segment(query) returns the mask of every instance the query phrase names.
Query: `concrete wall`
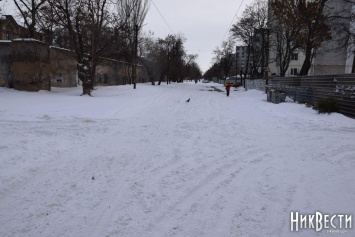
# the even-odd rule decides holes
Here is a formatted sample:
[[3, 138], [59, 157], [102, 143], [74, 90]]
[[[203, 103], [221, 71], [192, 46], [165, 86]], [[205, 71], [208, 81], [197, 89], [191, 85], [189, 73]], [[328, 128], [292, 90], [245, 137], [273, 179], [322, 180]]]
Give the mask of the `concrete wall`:
[[[58, 87], [75, 87], [81, 84], [78, 78], [77, 67], [77, 63], [74, 52], [64, 49], [53, 47], [49, 47], [49, 45], [36, 40], [28, 39], [21, 39], [12, 41], [0, 41], [0, 86], [4, 86], [8, 87], [13, 84], [14, 89], [30, 91], [46, 90], [50, 90], [51, 86]], [[130, 83], [131, 66], [127, 63], [111, 59], [101, 58], [99, 64], [96, 69], [95, 82], [95, 86], [101, 86], [122, 85]], [[140, 65], [137, 68], [137, 83], [141, 83], [148, 82], [148, 77], [145, 68]]]
[[0, 41], [0, 86], [3, 87], [8, 87], [12, 88], [13, 84], [12, 79], [12, 73], [11, 69], [12, 65], [12, 52], [11, 41]]
[[51, 85], [55, 87], [76, 87], [78, 84], [77, 68], [77, 64], [74, 53], [68, 50], [59, 48], [51, 47], [50, 50], [50, 55], [51, 77]]
[[118, 65], [116, 60], [106, 59], [101, 59], [99, 64], [96, 69], [95, 80], [95, 85], [106, 86], [117, 85], [124, 84], [120, 82], [119, 77]]
[[35, 91], [44, 90], [50, 90], [51, 86], [50, 81], [50, 55], [48, 45], [45, 44], [39, 41], [26, 39], [27, 40], [14, 40], [12, 43], [12, 60], [13, 82], [13, 88], [17, 90]]
[[[96, 69], [95, 85], [101, 86], [124, 85], [130, 83], [129, 78], [132, 70], [131, 66], [127, 63], [110, 59], [101, 59], [99, 64]], [[146, 71], [144, 67], [138, 64], [137, 69], [137, 83], [143, 83], [148, 82], [148, 76], [146, 75]]]

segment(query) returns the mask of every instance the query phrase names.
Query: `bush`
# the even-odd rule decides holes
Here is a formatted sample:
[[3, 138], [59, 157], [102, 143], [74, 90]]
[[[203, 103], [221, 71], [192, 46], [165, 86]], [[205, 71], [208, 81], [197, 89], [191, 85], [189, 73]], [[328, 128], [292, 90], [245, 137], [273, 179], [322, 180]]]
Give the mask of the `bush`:
[[339, 106], [337, 101], [333, 98], [328, 98], [320, 100], [319, 100], [317, 104], [317, 105], [313, 108], [319, 112], [317, 113], [327, 113], [329, 114], [335, 112], [339, 112]]

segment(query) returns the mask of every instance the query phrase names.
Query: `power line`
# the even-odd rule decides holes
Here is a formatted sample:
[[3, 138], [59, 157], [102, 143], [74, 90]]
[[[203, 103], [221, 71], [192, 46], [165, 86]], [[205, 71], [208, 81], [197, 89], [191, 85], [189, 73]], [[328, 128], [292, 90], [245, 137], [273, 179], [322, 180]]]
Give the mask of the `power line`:
[[153, 1], [154, 0], [151, 0], [151, 1], [156, 9], [157, 10], [164, 21], [169, 28], [172, 33], [175, 34], [174, 32], [168, 23], [165, 19], [164, 17], [157, 7]]
[[222, 43], [225, 38], [228, 32], [229, 32], [232, 25], [234, 21], [234, 20], [239, 12], [240, 9], [244, 1], [245, 0], [242, 0], [242, 1], [238, 9], [231, 22], [228, 28], [221, 41], [222, 41]]

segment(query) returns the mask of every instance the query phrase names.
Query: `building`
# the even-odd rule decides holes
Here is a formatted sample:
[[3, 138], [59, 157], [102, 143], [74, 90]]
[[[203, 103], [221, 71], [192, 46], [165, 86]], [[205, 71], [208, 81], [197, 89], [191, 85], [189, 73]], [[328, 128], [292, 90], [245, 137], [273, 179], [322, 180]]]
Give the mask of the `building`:
[[[291, 54], [290, 59], [289, 66], [285, 76], [296, 76], [299, 74], [303, 64], [305, 57], [304, 53], [298, 50]], [[269, 56], [273, 58], [270, 61], [269, 66], [269, 74], [272, 75], [280, 75], [279, 68], [280, 61], [271, 61], [275, 56], [273, 56], [271, 55], [275, 55], [275, 52], [270, 52], [271, 56]], [[309, 74], [314, 75], [314, 67], [312, 67]]]
[[[27, 34], [27, 28], [20, 26], [13, 17], [14, 16], [8, 15], [0, 15], [0, 40], [11, 40], [19, 38], [25, 38]], [[43, 41], [43, 34], [40, 33], [36, 33], [34, 38], [38, 40]]]
[[[354, 55], [353, 45], [348, 45], [348, 47], [344, 47], [341, 42], [345, 34], [344, 30], [339, 30], [339, 26], [337, 25], [332, 28], [332, 40], [323, 43], [317, 51], [316, 57], [313, 61], [312, 75], [342, 74], [351, 73], [352, 66]], [[327, 9], [332, 9], [333, 13], [341, 12], [345, 17], [354, 14], [354, 3], [346, 3], [335, 0], [331, 0], [327, 2]], [[346, 29], [353, 34], [354, 26], [352, 26], [350, 21], [346, 19], [341, 19], [342, 22], [340, 24]]]
[[249, 46], [236, 46], [236, 54], [237, 70], [238, 76], [242, 70], [246, 74], [253, 78], [259, 78], [264, 77], [264, 71], [268, 63], [269, 51], [269, 30], [262, 28], [254, 28], [254, 33], [251, 41]]
[[[251, 70], [252, 64], [252, 59], [251, 54], [249, 54], [248, 46], [236, 46], [236, 62], [235, 66], [236, 70], [236, 74], [239, 75], [242, 70], [244, 74], [247, 69], [247, 73], [248, 75]], [[249, 64], [247, 68], [248, 57], [248, 53], [249, 55]]]
[[[332, 39], [322, 43], [321, 47], [317, 49], [315, 56], [313, 60], [309, 75], [319, 75], [340, 74], [351, 73], [352, 64], [354, 56], [353, 54], [354, 50], [349, 50], [349, 48], [340, 45], [340, 39], [343, 33], [339, 31], [338, 27], [332, 27]], [[301, 69], [305, 56], [301, 50], [296, 50], [291, 56], [289, 66], [285, 76], [293, 76], [298, 75]], [[351, 14], [352, 10], [352, 6], [340, 2], [336, 0], [329, 0], [326, 4], [326, 9], [330, 11], [329, 13], [333, 15], [337, 14], [338, 12], [342, 12], [342, 14]], [[270, 74], [276, 75], [280, 75], [280, 62], [277, 58], [277, 53], [274, 47], [270, 47], [269, 58], [269, 68]], [[271, 23], [272, 16], [271, 1], [273, 0], [269, 0], [269, 27], [272, 32], [273, 26], [276, 23]], [[351, 31], [351, 26], [349, 20], [343, 19], [342, 25]], [[271, 32], [271, 37], [274, 37]]]
[[4, 15], [0, 16], [0, 40], [11, 40], [16, 38], [20, 38], [20, 37], [22, 34], [22, 27], [19, 26], [12, 16], [7, 15]]

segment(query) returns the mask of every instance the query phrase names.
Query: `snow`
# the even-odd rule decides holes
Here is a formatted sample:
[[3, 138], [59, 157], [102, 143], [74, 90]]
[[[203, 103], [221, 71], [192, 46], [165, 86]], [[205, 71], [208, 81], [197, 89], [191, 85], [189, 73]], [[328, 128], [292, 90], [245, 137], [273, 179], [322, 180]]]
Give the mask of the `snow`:
[[[81, 88], [55, 88], [51, 91], [22, 92], [0, 87], [0, 236], [30, 237], [75, 236], [95, 237], [100, 236], [265, 236], [329, 236], [325, 229], [317, 233], [313, 230], [305, 229], [295, 232], [290, 232], [290, 213], [297, 211], [304, 214], [311, 214], [317, 211], [329, 214], [355, 214], [355, 184], [355, 121], [340, 114], [322, 115], [303, 105], [289, 102], [276, 105], [266, 102], [266, 93], [254, 90], [232, 90], [229, 98], [212, 87], [224, 90], [221, 85], [210, 83], [185, 83], [157, 86], [138, 84], [136, 91], [130, 86], [99, 87], [93, 91], [94, 97], [80, 96]], [[351, 228], [345, 236], [353, 236], [355, 232]]]
[[13, 39], [12, 41], [17, 42], [25, 41], [36, 42], [43, 43], [43, 42], [36, 39], [30, 38], [15, 38], [17, 39]]

